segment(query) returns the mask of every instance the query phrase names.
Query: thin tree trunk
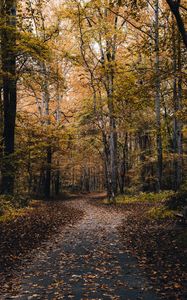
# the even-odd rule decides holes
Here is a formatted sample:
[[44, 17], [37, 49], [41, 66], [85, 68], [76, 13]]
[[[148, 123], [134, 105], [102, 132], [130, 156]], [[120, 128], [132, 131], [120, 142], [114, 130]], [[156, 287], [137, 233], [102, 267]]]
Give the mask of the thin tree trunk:
[[[182, 181], [182, 176], [183, 176], [182, 172], [183, 162], [183, 153], [182, 134], [182, 129], [183, 125], [181, 120], [178, 120], [178, 128], [177, 141], [178, 155], [177, 176], [178, 187], [179, 187]], [[182, 108], [182, 70], [181, 53], [181, 40], [179, 35], [178, 37], [178, 110], [179, 112]]]
[[174, 171], [173, 186], [176, 191], [178, 184], [178, 178], [177, 180], [178, 174], [178, 166], [177, 168], [178, 162], [177, 155], [178, 149], [177, 145], [178, 125], [178, 120], [176, 115], [178, 108], [178, 102], [177, 83], [177, 70], [176, 43], [176, 33], [174, 19], [172, 21], [172, 34], [173, 62], [173, 97], [174, 111], [173, 130], [173, 151], [175, 155], [173, 161]]
[[177, 38], [176, 33], [174, 19], [173, 21], [172, 30], [173, 52], [173, 94], [174, 114], [174, 118], [173, 139], [173, 150], [175, 155], [174, 160], [174, 179], [173, 186], [176, 191], [179, 187], [182, 179], [182, 126], [181, 122], [178, 118], [177, 114], [181, 109], [182, 87], [181, 58], [181, 54], [180, 37]]
[[[46, 199], [49, 199], [51, 195], [51, 173], [52, 155], [51, 143], [50, 139], [47, 139], [48, 144], [46, 154], [46, 164], [45, 181], [44, 194]], [[44, 75], [42, 90], [43, 102], [45, 109], [44, 108], [45, 118], [45, 125], [48, 126], [50, 125], [49, 110], [49, 102], [50, 100], [48, 86], [48, 78], [47, 69], [45, 63], [42, 64], [43, 77]]]
[[111, 187], [111, 194], [112, 200], [114, 200], [117, 193], [117, 183], [118, 175], [117, 168], [118, 170], [117, 155], [117, 139], [116, 122], [114, 113], [113, 92], [113, 71], [109, 70], [107, 81], [108, 81], [107, 87], [108, 85], [107, 92], [108, 102], [110, 130], [110, 137], [109, 141], [110, 151], [110, 161], [111, 179], [110, 177], [111, 183], [110, 181]]
[[2, 88], [0, 88], [0, 191], [2, 191], [2, 170], [3, 154], [3, 110], [2, 95]]
[[47, 164], [46, 168], [45, 183], [45, 189], [44, 191], [46, 200], [47, 199], [49, 199], [51, 195], [51, 167], [52, 157], [51, 146], [49, 146], [47, 150]]
[[59, 195], [60, 191], [60, 174], [59, 163], [59, 159], [57, 162], [57, 168], [55, 176], [55, 194], [56, 196]]
[[159, 0], [156, 0], [155, 3], [155, 102], [156, 122], [156, 133], [157, 153], [157, 172], [158, 186], [158, 190], [160, 190], [162, 186], [162, 168], [163, 168], [162, 164], [163, 160], [162, 153], [162, 141], [161, 128], [160, 107], [160, 102], [161, 97], [160, 88], [160, 63], [159, 42]]
[[124, 192], [125, 186], [125, 179], [128, 169], [128, 133], [125, 134], [125, 139], [123, 149], [123, 156], [120, 168], [119, 185], [121, 195], [122, 194], [124, 194], [125, 190]]
[[104, 162], [105, 178], [105, 184], [107, 192], [108, 198], [111, 198], [111, 191], [110, 176], [111, 178], [110, 171], [110, 167], [109, 152], [109, 148], [106, 135], [102, 130], [102, 136], [104, 148]]
[[[59, 125], [60, 121], [61, 108], [60, 103], [61, 105], [61, 100], [59, 86], [59, 80], [58, 76], [59, 74], [58, 70], [59, 66], [57, 64], [57, 100], [56, 117], [57, 125]], [[59, 158], [57, 158], [57, 168], [55, 176], [55, 194], [58, 195], [59, 195], [60, 191], [60, 170], [59, 166], [60, 166]]]
[[[177, 114], [181, 109], [182, 93], [182, 82], [181, 61], [181, 52], [180, 37], [178, 37], [177, 43], [173, 43], [174, 63], [174, 82], [175, 82], [173, 94], [174, 108], [174, 143], [173, 141], [174, 147], [174, 151], [175, 155], [174, 162], [174, 188], [176, 191], [179, 187], [181, 183], [182, 179], [182, 123]], [[175, 37], [174, 33], [173, 36]]]
[[[3, 78], [1, 73], [0, 76], [0, 191], [2, 190], [1, 183], [2, 171], [3, 153], [3, 128], [4, 124], [3, 117]], [[3, 4], [1, 0], [0, 3], [0, 17], [2, 21], [0, 22], [0, 26], [4, 25], [3, 24]], [[0, 56], [0, 70], [2, 67], [2, 56]], [[3, 47], [2, 43], [0, 43], [0, 53], [2, 53], [2, 49]], [[2, 36], [0, 36], [0, 41], [2, 38]]]

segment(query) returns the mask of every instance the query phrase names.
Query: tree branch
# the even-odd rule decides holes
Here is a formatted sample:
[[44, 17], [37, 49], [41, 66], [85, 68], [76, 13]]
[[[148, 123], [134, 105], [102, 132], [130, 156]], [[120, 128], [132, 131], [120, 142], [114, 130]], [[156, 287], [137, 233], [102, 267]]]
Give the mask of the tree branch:
[[184, 22], [180, 13], [180, 9], [179, 11], [180, 5], [180, 1], [170, 0], [166, 0], [169, 6], [171, 11], [175, 17], [179, 31], [180, 31], [184, 44], [186, 47], [187, 49], [187, 33], [185, 27]]

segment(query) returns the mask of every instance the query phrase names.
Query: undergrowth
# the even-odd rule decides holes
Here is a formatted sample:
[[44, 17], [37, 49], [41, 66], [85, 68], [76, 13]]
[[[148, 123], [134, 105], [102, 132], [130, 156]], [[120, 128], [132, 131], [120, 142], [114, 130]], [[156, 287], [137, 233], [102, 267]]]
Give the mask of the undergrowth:
[[[172, 191], [163, 191], [159, 193], [151, 193], [153, 192], [148, 193], [142, 192], [138, 194], [134, 195], [118, 195], [115, 200], [116, 200], [116, 204], [128, 204], [136, 202], [138, 203], [147, 202], [155, 203], [158, 202], [164, 202], [174, 195], [174, 192]], [[104, 199], [104, 203], [106, 204], [110, 202], [106, 199]]]
[[30, 200], [28, 196], [22, 195], [16, 195], [12, 196], [8, 195], [1, 195], [0, 198], [0, 222], [5, 221], [6, 221], [15, 217], [18, 216], [25, 214], [27, 211], [32, 209], [32, 207], [29, 207]]
[[[155, 193], [151, 192], [148, 193], [142, 192], [138, 194], [134, 195], [118, 195], [115, 200], [115, 204], [118, 205], [138, 204], [150, 204], [153, 206], [147, 210], [146, 216], [151, 219], [160, 219], [171, 218], [175, 218], [175, 212], [178, 208], [174, 209], [173, 207], [169, 207], [167, 204], [170, 200], [170, 199], [174, 198], [176, 194], [174, 191], [169, 190], [167, 191], [163, 191], [159, 193]], [[105, 204], [110, 204], [110, 202], [106, 199], [104, 199], [103, 202]]]
[[156, 207], [152, 207], [152, 208], [148, 210], [147, 216], [150, 218], [155, 219], [160, 219], [171, 218], [175, 218], [175, 211], [169, 209], [163, 205], [162, 206]]

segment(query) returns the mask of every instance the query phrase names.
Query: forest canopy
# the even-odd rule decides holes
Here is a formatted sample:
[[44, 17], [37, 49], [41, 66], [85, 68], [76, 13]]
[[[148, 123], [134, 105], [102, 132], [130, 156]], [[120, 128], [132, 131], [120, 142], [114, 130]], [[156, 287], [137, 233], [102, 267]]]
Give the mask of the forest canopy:
[[185, 1], [161, 0], [145, 0], [123, 1], [101, 0], [85, 1], [73, 0], [61, 1], [49, 0], [5, 1], [1, 0], [0, 73], [1, 96], [0, 101], [0, 173], [1, 193], [7, 195], [25, 195], [49, 198], [58, 195], [66, 190], [77, 191], [97, 191], [106, 190], [109, 198], [113, 200], [118, 193], [158, 192], [162, 190], [178, 190], [185, 181], [186, 155], [186, 98], [187, 84], [186, 69], [187, 43], [186, 22], [187, 10]]

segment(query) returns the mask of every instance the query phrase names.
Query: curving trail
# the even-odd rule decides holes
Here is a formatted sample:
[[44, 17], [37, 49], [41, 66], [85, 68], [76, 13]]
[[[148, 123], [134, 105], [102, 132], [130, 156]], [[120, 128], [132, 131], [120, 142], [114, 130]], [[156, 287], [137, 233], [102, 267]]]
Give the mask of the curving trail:
[[72, 226], [67, 226], [61, 230], [61, 232], [48, 241], [40, 250], [33, 252], [34, 256], [31, 261], [25, 261], [22, 268], [14, 277], [11, 283], [11, 290], [9, 285], [9, 292], [3, 294], [0, 299], [17, 299], [21, 300], [38, 299], [51, 299], [55, 300], [64, 299], [126, 299], [134, 299], [154, 300], [158, 299], [143, 271], [138, 268], [136, 260], [129, 253], [124, 253], [121, 238], [117, 228], [125, 217], [125, 212], [112, 210], [97, 206], [92, 204], [88, 196], [85, 196], [66, 202], [66, 205], [83, 210], [85, 215], [79, 222]]

